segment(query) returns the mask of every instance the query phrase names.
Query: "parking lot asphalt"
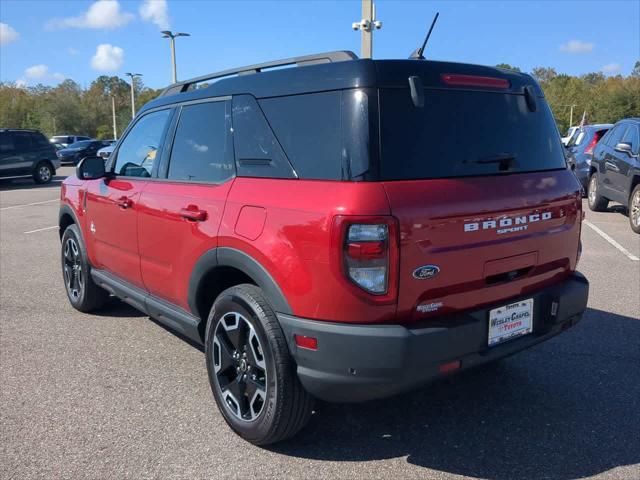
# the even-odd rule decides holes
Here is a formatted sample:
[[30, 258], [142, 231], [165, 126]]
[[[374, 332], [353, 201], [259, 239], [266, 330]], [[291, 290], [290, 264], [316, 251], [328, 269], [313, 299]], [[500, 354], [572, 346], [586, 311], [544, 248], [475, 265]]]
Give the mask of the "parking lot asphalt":
[[[631, 231], [623, 208], [613, 206], [607, 213], [587, 212], [583, 233], [584, 252], [579, 268], [591, 281], [589, 307], [582, 322], [564, 334], [482, 371], [468, 372], [403, 396], [359, 405], [318, 404], [309, 426], [293, 440], [267, 448], [254, 447], [233, 434], [217, 411], [209, 387], [202, 351], [116, 299], [100, 314], [84, 315], [70, 308], [61, 280], [57, 219], [60, 176], [50, 186], [38, 187], [28, 180], [0, 182], [0, 479], [50, 478], [408, 478], [571, 479], [575, 478], [640, 479], [640, 261], [640, 237]], [[71, 168], [62, 168], [59, 174], [71, 174]]]

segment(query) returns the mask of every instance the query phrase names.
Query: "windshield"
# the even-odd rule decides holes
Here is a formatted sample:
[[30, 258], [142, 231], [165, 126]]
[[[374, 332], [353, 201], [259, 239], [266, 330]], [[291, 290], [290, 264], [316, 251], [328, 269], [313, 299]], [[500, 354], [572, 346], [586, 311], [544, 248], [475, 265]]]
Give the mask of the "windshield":
[[380, 175], [382, 180], [398, 180], [474, 176], [538, 171], [566, 168], [564, 156], [553, 117], [544, 99], [537, 99], [537, 109], [533, 113], [528, 107], [524, 95], [464, 90], [444, 90], [426, 89], [423, 109], [414, 106], [408, 89], [381, 89], [380, 95], [381, 125], [380, 129], [381, 143]]
[[86, 148], [90, 146], [92, 142], [93, 141], [78, 141], [68, 146], [68, 148]]

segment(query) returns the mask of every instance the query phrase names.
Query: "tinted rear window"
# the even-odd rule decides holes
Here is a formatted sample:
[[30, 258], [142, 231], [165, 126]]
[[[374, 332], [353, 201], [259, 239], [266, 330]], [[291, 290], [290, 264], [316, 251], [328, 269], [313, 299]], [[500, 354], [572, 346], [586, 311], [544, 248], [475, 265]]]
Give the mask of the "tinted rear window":
[[[380, 93], [381, 125], [380, 131], [381, 141], [380, 175], [382, 180], [392, 180], [476, 176], [503, 173], [527, 172], [566, 168], [563, 152], [555, 123], [546, 102], [542, 99], [537, 99], [537, 109], [534, 113], [528, 109], [524, 95], [458, 90], [425, 90], [425, 103], [423, 109], [414, 106], [408, 89], [382, 89]], [[501, 172], [499, 163], [481, 163], [504, 157], [513, 157], [508, 170]]]

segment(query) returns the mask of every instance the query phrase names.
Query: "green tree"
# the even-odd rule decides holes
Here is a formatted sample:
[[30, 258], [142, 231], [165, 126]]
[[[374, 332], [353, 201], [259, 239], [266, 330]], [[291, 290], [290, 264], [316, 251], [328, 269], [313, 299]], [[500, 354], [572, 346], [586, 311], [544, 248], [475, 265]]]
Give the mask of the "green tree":
[[517, 72], [521, 72], [521, 70], [519, 67], [513, 66], [509, 64], [505, 63], [501, 63], [496, 65], [497, 68], [512, 70]]

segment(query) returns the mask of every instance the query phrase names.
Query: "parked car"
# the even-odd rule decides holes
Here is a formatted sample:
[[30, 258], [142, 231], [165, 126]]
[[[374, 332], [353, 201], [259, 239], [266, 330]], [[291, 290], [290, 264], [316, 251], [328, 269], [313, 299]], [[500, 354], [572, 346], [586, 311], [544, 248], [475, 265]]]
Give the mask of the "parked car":
[[52, 143], [57, 143], [61, 144], [65, 147], [77, 142], [85, 140], [91, 140], [91, 137], [86, 136], [70, 135], [57, 135], [50, 138], [49, 141]]
[[588, 203], [591, 210], [596, 211], [603, 211], [607, 208], [609, 201], [619, 202], [628, 207], [630, 226], [635, 233], [640, 233], [640, 165], [639, 161], [640, 147], [640, 118], [631, 118], [618, 121], [594, 148], [590, 171], [590, 177], [588, 187]]
[[60, 143], [53, 143], [51, 144], [55, 147], [56, 151], [65, 148], [65, 145], [64, 145]]
[[580, 127], [578, 126], [573, 126], [568, 128], [567, 133], [561, 140], [562, 140], [563, 145], [567, 146], [574, 136]]
[[0, 178], [27, 176], [32, 176], [36, 183], [49, 183], [55, 175], [56, 169], [61, 166], [56, 156], [55, 148], [50, 144], [42, 133], [36, 130], [16, 129], [0, 129]]
[[87, 156], [94, 156], [97, 154], [98, 150], [106, 146], [110, 145], [110, 141], [96, 140], [84, 140], [72, 144], [65, 148], [58, 151], [57, 155], [62, 164], [71, 164], [75, 165], [83, 158]]
[[[578, 323], [587, 305], [588, 281], [575, 270], [580, 256], [581, 189], [568, 168], [554, 119], [537, 82], [529, 75], [490, 67], [423, 60], [360, 60], [351, 52], [334, 52], [278, 61], [208, 75], [172, 85], [137, 114], [108, 161], [87, 156], [63, 185], [59, 220], [63, 277], [69, 301], [78, 311], [98, 310], [110, 292], [204, 346], [212, 394], [230, 428], [254, 444], [268, 444], [292, 436], [308, 422], [314, 397], [333, 402], [358, 402], [405, 392], [441, 376], [496, 360], [539, 343]], [[192, 87], [215, 79], [205, 89]]]
[[110, 141], [113, 142], [109, 145], [98, 150], [97, 155], [105, 160], [107, 160], [113, 151], [115, 147], [115, 141]]
[[586, 192], [589, 176], [592, 156], [594, 147], [599, 141], [613, 125], [611, 124], [596, 124], [594, 125], [586, 125], [575, 134], [570, 142], [567, 146], [567, 161], [573, 170], [584, 189]]

